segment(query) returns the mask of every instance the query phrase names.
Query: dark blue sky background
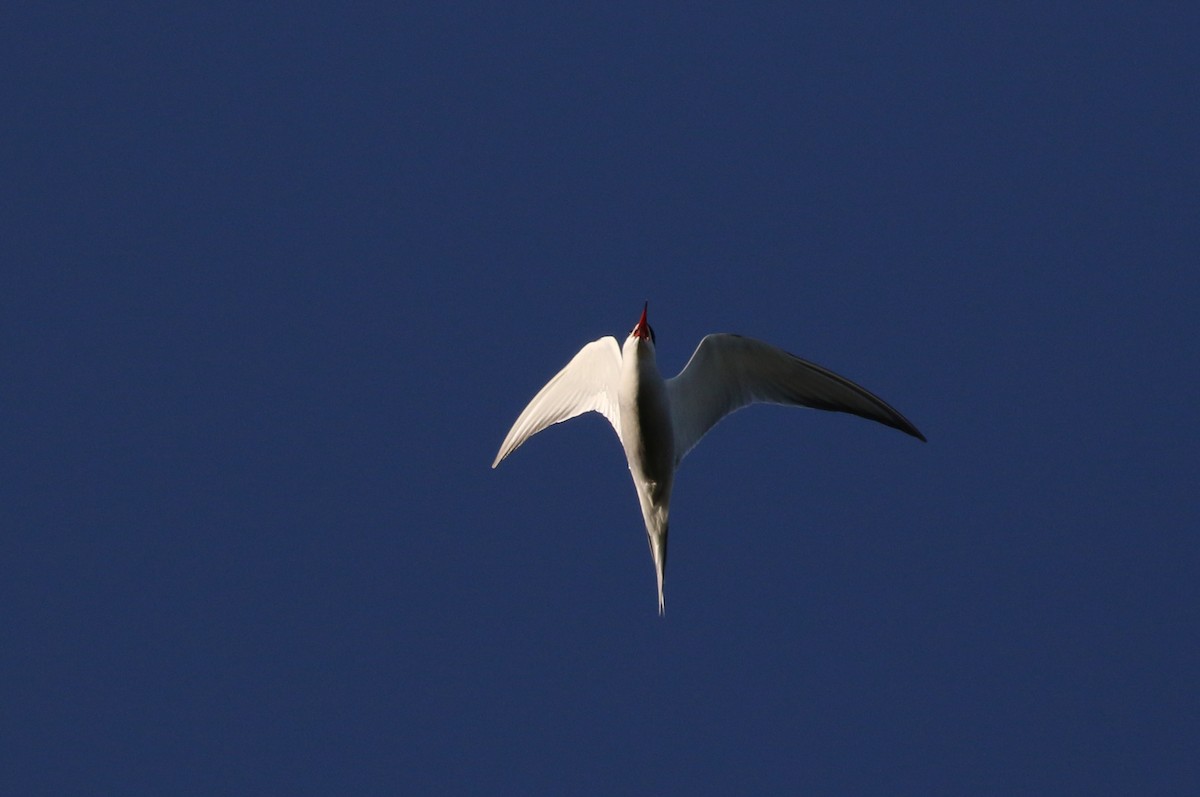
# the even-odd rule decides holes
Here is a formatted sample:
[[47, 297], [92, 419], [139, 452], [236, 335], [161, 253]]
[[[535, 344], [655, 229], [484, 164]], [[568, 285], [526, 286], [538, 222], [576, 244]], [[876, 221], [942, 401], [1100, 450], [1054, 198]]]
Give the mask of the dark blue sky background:
[[[557, 4], [229, 5], [10, 4], [2, 19], [3, 488], [0, 564], [0, 779], [4, 794], [797, 793], [830, 794], [1195, 794], [1200, 788], [1200, 586], [1196, 318], [1200, 297], [1200, 25], [1185, 4], [729, 4]], [[616, 437], [597, 415], [547, 430], [493, 472], [488, 467], [507, 429], [531, 395], [589, 339], [627, 334], [648, 299], [663, 370], [677, 372], [704, 333], [727, 330], [765, 339], [862, 382], [914, 420], [929, 444], [846, 415], [756, 407], [726, 421], [688, 458], [676, 481], [666, 619], [659, 619], [642, 522]]]

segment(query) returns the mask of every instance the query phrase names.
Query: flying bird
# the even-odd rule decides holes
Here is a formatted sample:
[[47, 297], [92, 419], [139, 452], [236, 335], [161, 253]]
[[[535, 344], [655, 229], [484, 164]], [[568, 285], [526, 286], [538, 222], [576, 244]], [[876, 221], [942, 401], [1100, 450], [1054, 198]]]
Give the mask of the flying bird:
[[738, 409], [758, 402], [798, 406], [849, 413], [890, 426], [925, 442], [923, 434], [901, 414], [874, 394], [836, 373], [763, 342], [733, 334], [710, 334], [703, 338], [684, 369], [676, 377], [664, 380], [656, 364], [655, 335], [647, 320], [647, 305], [622, 347], [612, 335], [588, 344], [534, 396], [508, 432], [492, 465], [493, 469], [535, 433], [589, 411], [599, 412], [610, 422], [624, 449], [643, 516], [657, 578], [659, 615], [665, 612], [663, 589], [667, 552], [669, 509], [675, 473], [682, 460], [715, 424]]

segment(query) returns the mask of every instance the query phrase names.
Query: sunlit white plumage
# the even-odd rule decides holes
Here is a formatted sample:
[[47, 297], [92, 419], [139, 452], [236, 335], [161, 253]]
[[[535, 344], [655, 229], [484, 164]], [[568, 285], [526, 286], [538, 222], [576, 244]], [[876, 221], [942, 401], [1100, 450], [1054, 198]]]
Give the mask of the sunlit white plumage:
[[656, 571], [660, 615], [664, 610], [663, 587], [666, 559], [670, 499], [675, 471], [681, 461], [714, 425], [730, 413], [756, 402], [801, 406], [850, 413], [890, 426], [925, 441], [924, 436], [903, 416], [878, 397], [844, 377], [760, 341], [731, 334], [711, 334], [702, 339], [685, 368], [674, 378], [664, 381], [656, 365], [653, 332], [646, 321], [646, 308], [622, 348], [611, 335], [588, 344], [537, 393], [514, 423], [492, 464], [493, 468], [537, 432], [588, 411], [597, 411], [610, 421], [624, 449], [639, 500]]

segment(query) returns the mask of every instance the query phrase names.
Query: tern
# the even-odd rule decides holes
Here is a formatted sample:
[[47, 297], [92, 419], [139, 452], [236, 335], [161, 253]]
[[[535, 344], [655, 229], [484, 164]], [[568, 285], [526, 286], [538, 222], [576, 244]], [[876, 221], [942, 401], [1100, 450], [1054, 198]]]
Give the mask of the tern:
[[911, 422], [880, 398], [845, 377], [758, 340], [728, 333], [708, 334], [700, 342], [684, 369], [676, 377], [664, 380], [656, 364], [655, 335], [647, 320], [647, 302], [639, 319], [622, 346], [610, 335], [585, 345], [530, 401], [505, 437], [492, 465], [493, 469], [532, 436], [552, 425], [594, 410], [608, 419], [623, 447], [639, 501], [656, 572], [659, 614], [665, 611], [663, 590], [667, 551], [669, 509], [675, 473], [680, 463], [713, 426], [732, 412], [754, 403], [770, 403], [849, 413], [898, 429], [924, 442], [926, 438]]

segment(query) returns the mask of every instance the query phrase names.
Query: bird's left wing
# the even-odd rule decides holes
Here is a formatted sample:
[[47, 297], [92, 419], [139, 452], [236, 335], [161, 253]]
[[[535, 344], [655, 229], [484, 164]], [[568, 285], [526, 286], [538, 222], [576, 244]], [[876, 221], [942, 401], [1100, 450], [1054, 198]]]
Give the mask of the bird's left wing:
[[667, 382], [674, 431], [676, 462], [680, 461], [714, 425], [727, 415], [747, 405], [758, 402], [793, 405], [850, 413], [897, 429], [924, 441], [924, 437], [906, 418], [877, 396], [851, 381], [823, 367], [797, 357], [761, 341], [730, 334], [711, 334], [702, 340], [682, 372]]
[[615, 337], [607, 336], [588, 344], [536, 394], [518, 418], [506, 437], [492, 465], [493, 469], [528, 439], [549, 426], [575, 417], [587, 411], [597, 411], [608, 420], [620, 439], [619, 405], [617, 396], [621, 362], [621, 351]]

